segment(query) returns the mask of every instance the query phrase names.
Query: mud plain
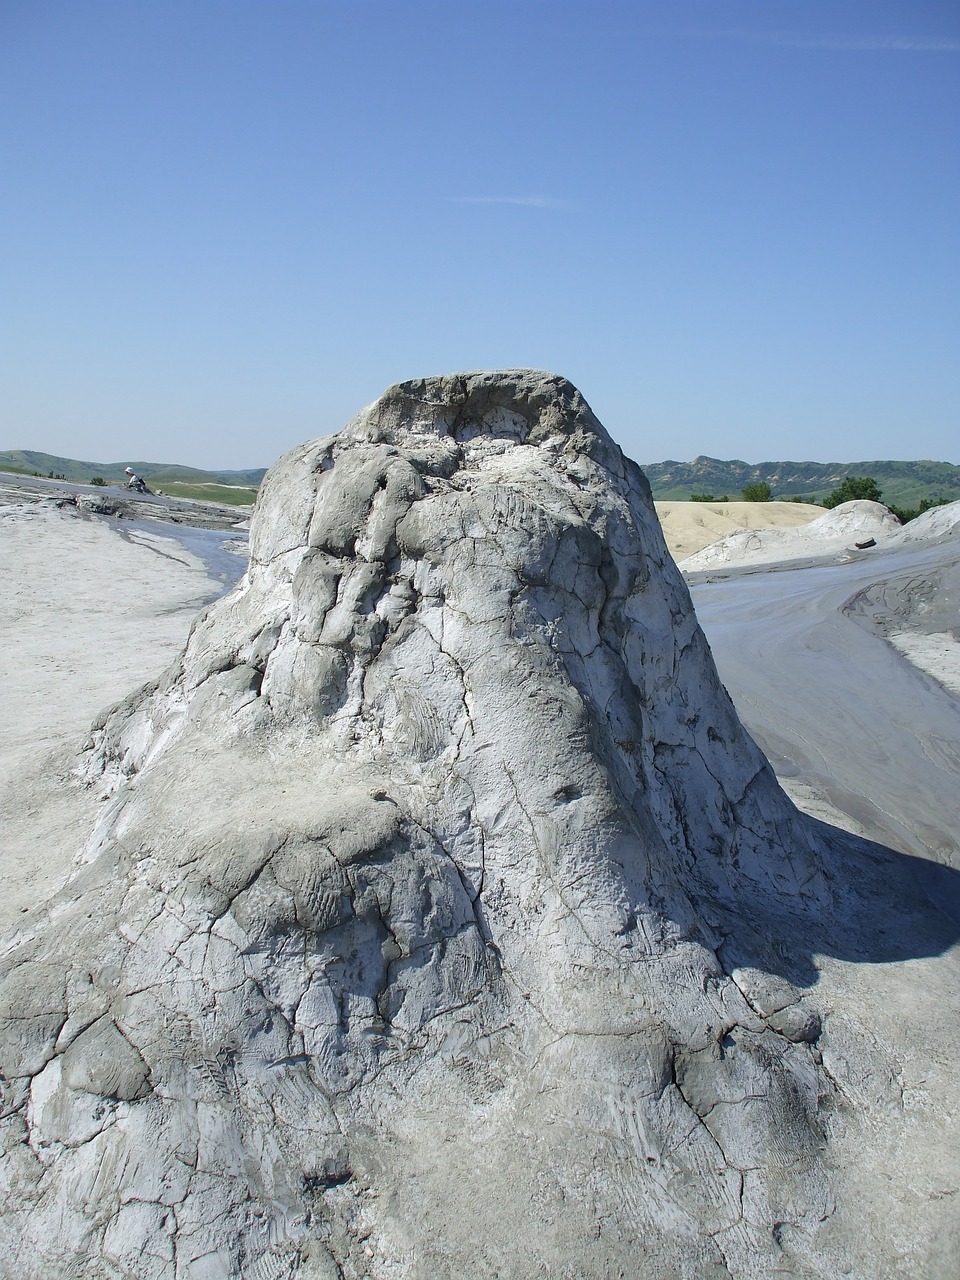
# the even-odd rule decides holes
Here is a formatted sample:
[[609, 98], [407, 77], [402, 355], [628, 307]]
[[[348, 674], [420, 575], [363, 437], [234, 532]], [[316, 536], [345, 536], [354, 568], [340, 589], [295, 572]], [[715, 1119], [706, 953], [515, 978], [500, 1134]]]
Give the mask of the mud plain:
[[[938, 874], [938, 865], [960, 869], [955, 827], [960, 805], [960, 710], [957, 626], [960, 543], [942, 520], [930, 534], [858, 551], [853, 547], [783, 565], [742, 562], [691, 577], [691, 594], [722, 677], [744, 722], [799, 808], [828, 823], [842, 826], [913, 857], [925, 893], [959, 922], [953, 876]], [[244, 533], [223, 526], [198, 531], [178, 507], [179, 524], [131, 511], [122, 519], [59, 504], [47, 486], [0, 485], [0, 626], [4, 639], [0, 819], [7, 837], [0, 875], [0, 927], [6, 936], [22, 910], [49, 895], [68, 875], [77, 842], [92, 824], [96, 801], [71, 785], [73, 755], [96, 712], [158, 674], [179, 652], [196, 613], [230, 586], [245, 566], [236, 552]], [[958, 977], [956, 953], [878, 964], [818, 956], [824, 987], [839, 1009], [848, 993], [862, 1011], [874, 1003], [887, 1028], [885, 1043], [876, 1045], [878, 1078], [859, 1082], [871, 1123], [882, 1126], [884, 1109], [895, 1105], [936, 1115], [943, 1141], [937, 1150], [873, 1144], [886, 1168], [864, 1167], [864, 1230], [881, 1231], [886, 1208], [875, 1187], [886, 1180], [891, 1203], [908, 1204], [921, 1220], [928, 1207], [960, 1196], [956, 1152], [958, 1071], [950, 1064], [957, 1035], [952, 1013], [941, 1001]], [[935, 1023], [939, 1005], [945, 1020], [936, 1070], [911, 1047], [911, 1022]], [[959, 1228], [941, 1243], [937, 1275], [946, 1275], [960, 1245]]]

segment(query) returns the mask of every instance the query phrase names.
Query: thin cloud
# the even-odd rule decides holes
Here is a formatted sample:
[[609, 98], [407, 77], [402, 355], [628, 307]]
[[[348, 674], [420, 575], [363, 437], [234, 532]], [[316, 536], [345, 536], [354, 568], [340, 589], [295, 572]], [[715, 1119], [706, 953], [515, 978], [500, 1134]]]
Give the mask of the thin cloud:
[[446, 197], [448, 202], [481, 205], [510, 205], [540, 208], [559, 208], [564, 206], [563, 201], [550, 197], [538, 195], [526, 196], [454, 196]]
[[818, 48], [836, 50], [871, 51], [954, 52], [960, 52], [960, 40], [946, 38], [897, 36], [867, 37], [835, 36], [810, 37], [784, 33], [776, 33], [771, 37], [775, 43], [801, 48]]
[[737, 29], [688, 31], [684, 34], [705, 38], [725, 38], [799, 48], [845, 51], [900, 51], [934, 53], [960, 53], [960, 38], [895, 35], [876, 36], [836, 35], [808, 35], [791, 32], [766, 32]]

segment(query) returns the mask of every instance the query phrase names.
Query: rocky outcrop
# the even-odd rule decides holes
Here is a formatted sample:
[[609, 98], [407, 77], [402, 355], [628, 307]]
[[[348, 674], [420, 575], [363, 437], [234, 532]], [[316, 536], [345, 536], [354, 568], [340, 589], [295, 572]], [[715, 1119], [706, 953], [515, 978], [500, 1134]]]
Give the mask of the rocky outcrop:
[[269, 472], [260, 494], [246, 579], [198, 620], [176, 666], [97, 723], [82, 758], [86, 785], [101, 788], [104, 811], [73, 881], [6, 949], [0, 998], [4, 1129], [2, 1254], [18, 1277], [281, 1277], [832, 1276], [849, 1268], [833, 1212], [842, 1187], [825, 1154], [840, 1100], [816, 1048], [822, 1011], [808, 995], [814, 951], [871, 930], [888, 889], [885, 869], [795, 811], [734, 714], [660, 532], [643, 474], [619, 452], [573, 386], [554, 376], [524, 371], [445, 377], [396, 385], [338, 434], [295, 448]]

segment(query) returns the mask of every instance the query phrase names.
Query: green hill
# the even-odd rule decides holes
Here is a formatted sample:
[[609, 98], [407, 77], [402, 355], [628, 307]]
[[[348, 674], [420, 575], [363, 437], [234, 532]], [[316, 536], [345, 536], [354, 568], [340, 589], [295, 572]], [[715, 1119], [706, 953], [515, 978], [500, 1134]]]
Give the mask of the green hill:
[[89, 484], [94, 477], [100, 477], [109, 485], [125, 484], [125, 468], [129, 466], [154, 489], [160, 488], [174, 496], [239, 505], [251, 505], [266, 469], [209, 471], [178, 465], [135, 460], [108, 463], [77, 460], [30, 450], [0, 451], [0, 469], [22, 474], [61, 478], [73, 483]]
[[[707, 493], [739, 500], [743, 487], [763, 481], [770, 485], [774, 499], [800, 497], [816, 503], [838, 487], [846, 476], [872, 476], [881, 489], [884, 502], [901, 507], [916, 507], [921, 498], [960, 500], [960, 466], [928, 460], [908, 461], [879, 460], [843, 463], [792, 462], [765, 462], [756, 464], [701, 456], [687, 463], [670, 460], [643, 466], [657, 500], [688, 500], [693, 493]], [[110, 463], [77, 460], [29, 450], [0, 451], [0, 470], [60, 478], [76, 483], [88, 483], [97, 475], [111, 485], [125, 483], [124, 468], [130, 465], [154, 489], [158, 487], [175, 496], [238, 504], [251, 504], [266, 469], [206, 471], [181, 465], [132, 460]]]
[[839, 486], [846, 476], [872, 476], [879, 486], [885, 503], [903, 507], [915, 507], [921, 498], [960, 500], [960, 465], [927, 460], [909, 461], [876, 460], [844, 463], [790, 462], [767, 462], [751, 464], [738, 460], [722, 460], [701, 456], [688, 463], [668, 461], [643, 465], [656, 500], [688, 500], [692, 494], [710, 493], [739, 500], [743, 487], [763, 481], [770, 485], [773, 498], [782, 500], [798, 497], [817, 502]]

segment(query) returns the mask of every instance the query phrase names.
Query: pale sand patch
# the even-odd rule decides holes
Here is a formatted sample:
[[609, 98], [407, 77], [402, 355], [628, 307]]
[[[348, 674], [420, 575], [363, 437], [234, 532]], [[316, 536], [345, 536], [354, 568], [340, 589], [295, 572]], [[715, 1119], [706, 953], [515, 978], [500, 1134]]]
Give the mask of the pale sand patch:
[[908, 632], [889, 635], [885, 637], [911, 664], [930, 675], [948, 690], [960, 696], [960, 641], [949, 632], [927, 634]]
[[777, 501], [763, 503], [738, 501], [722, 503], [701, 503], [685, 501], [656, 501], [655, 506], [663, 528], [667, 546], [674, 560], [678, 561], [733, 533], [762, 528], [795, 528], [806, 524], [824, 514], [824, 508], [807, 504]]
[[69, 780], [76, 752], [97, 712], [160, 673], [178, 653], [200, 608], [223, 589], [208, 577], [202, 562], [173, 539], [88, 517], [44, 503], [26, 502], [0, 508], [0, 677], [4, 693], [0, 708], [0, 822], [4, 835], [0, 872], [0, 927], [9, 923], [24, 906], [47, 897], [67, 874], [79, 843], [91, 828], [98, 801]]
[[869, 833], [862, 823], [850, 814], [839, 808], [826, 794], [823, 790], [806, 781], [777, 773], [777, 779], [781, 787], [800, 811], [818, 820], [861, 837], [869, 838]]

